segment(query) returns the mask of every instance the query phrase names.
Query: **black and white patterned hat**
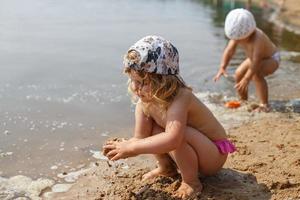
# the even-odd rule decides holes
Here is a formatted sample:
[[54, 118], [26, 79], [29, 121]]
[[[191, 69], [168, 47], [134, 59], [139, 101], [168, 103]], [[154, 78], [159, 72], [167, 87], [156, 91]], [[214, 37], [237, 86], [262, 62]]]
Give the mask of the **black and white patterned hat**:
[[169, 41], [160, 36], [150, 35], [152, 36], [147, 36], [137, 41], [134, 45], [130, 47], [127, 53], [131, 51], [136, 51], [138, 55], [139, 59], [139, 63], [136, 63], [125, 58], [124, 61], [124, 66], [138, 71], [144, 71], [146, 72], [167, 75], [179, 75], [179, 56], [176, 47], [172, 45]]

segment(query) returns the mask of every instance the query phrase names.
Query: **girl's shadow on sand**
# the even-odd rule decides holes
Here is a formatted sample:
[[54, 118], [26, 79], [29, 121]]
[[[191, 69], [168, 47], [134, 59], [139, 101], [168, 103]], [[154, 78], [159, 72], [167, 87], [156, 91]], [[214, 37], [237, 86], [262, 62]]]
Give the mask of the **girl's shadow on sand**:
[[[215, 200], [249, 200], [253, 199], [267, 200], [271, 199], [271, 193], [265, 184], [261, 184], [257, 183], [256, 177], [251, 174], [243, 173], [234, 170], [228, 169], [222, 169], [217, 175], [208, 177], [200, 177], [204, 188], [201, 194], [197, 195], [197, 197], [191, 199], [208, 200], [206, 199]], [[179, 176], [173, 179], [165, 177], [158, 178], [154, 183], [150, 184], [144, 185], [137, 194], [134, 199], [146, 199], [150, 200], [158, 199], [162, 200], [166, 199], [169, 200], [173, 200], [178, 199], [171, 196], [178, 187], [179, 187], [180, 183]]]
[[204, 190], [198, 199], [204, 199], [233, 200], [233, 199], [240, 200], [248, 200], [253, 199], [267, 200], [271, 199], [271, 193], [269, 189], [266, 185], [261, 183], [257, 183], [256, 177], [254, 175], [247, 173], [243, 173], [230, 169], [222, 169], [217, 175], [209, 177], [205, 177], [201, 178], [204, 186]]

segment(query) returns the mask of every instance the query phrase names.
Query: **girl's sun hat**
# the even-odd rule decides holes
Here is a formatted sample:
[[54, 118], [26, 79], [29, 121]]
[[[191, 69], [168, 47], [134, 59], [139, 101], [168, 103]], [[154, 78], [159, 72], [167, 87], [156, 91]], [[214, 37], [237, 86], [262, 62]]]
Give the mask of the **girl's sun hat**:
[[179, 74], [179, 54], [177, 48], [169, 41], [160, 36], [151, 35], [142, 38], [129, 48], [128, 52], [135, 51], [138, 55], [138, 62], [129, 59], [125, 56], [123, 63], [125, 68], [133, 69], [139, 71], [164, 75], [175, 75], [179, 81], [186, 85], [185, 81], [183, 79]]
[[251, 35], [254, 31], [256, 28], [256, 23], [254, 17], [251, 12], [247, 10], [242, 8], [238, 8], [231, 11], [230, 11], [226, 17], [225, 22], [225, 33], [228, 38], [234, 40], [239, 40], [244, 39]]
[[179, 75], [179, 56], [176, 47], [172, 45], [169, 41], [160, 36], [151, 35], [142, 38], [129, 48], [128, 53], [132, 51], [136, 51], [138, 58], [139, 62], [129, 60], [125, 57], [123, 62], [125, 68], [130, 68], [138, 71], [142, 71], [159, 74], [166, 75]]

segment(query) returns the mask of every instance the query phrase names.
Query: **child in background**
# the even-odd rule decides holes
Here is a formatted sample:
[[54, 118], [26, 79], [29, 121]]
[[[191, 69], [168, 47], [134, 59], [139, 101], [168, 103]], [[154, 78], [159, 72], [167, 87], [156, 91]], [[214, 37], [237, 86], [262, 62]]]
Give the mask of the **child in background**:
[[214, 78], [216, 82], [222, 75], [226, 76], [226, 68], [228, 65], [230, 60], [234, 54], [237, 46], [240, 45], [246, 54], [246, 58], [235, 71], [235, 82], [236, 80], [235, 88], [241, 99], [246, 101], [248, 98], [248, 86], [251, 80], [255, 83], [256, 93], [260, 101], [258, 111], [263, 111], [267, 112], [270, 110], [268, 102], [268, 86], [265, 77], [275, 72], [279, 66], [280, 58], [280, 54], [276, 47], [267, 36], [260, 29], [256, 28], [256, 23], [252, 14], [248, 11], [244, 9], [233, 9], [227, 16], [225, 22], [225, 34], [230, 40], [224, 51], [221, 62], [219, 71]]
[[185, 198], [190, 197], [202, 191], [202, 185], [198, 177], [199, 172], [204, 175], [211, 175], [216, 173], [221, 169], [227, 158], [228, 153], [235, 151], [235, 147], [228, 140], [224, 129], [211, 112], [192, 92], [179, 75], [179, 57], [177, 49], [168, 41], [159, 36], [147, 36], [135, 43], [128, 51], [124, 58], [124, 70], [129, 78], [129, 89], [134, 97], [138, 98], [135, 111], [135, 126], [134, 137], [128, 140], [120, 141], [108, 141], [103, 147], [105, 155], [111, 160], [116, 160], [136, 156], [142, 154], [153, 154], [157, 160], [157, 168], [145, 174], [142, 178], [147, 179], [155, 178], [160, 175], [165, 176], [172, 176], [176, 174], [178, 169], [182, 177], [182, 182], [175, 195], [176, 197]]

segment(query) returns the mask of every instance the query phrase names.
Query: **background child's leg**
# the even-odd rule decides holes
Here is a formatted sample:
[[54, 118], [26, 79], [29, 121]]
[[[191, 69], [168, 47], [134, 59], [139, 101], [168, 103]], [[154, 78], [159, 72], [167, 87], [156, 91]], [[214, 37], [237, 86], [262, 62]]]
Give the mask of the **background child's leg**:
[[254, 81], [256, 90], [256, 93], [259, 99], [261, 104], [267, 105], [268, 103], [268, 88], [267, 83], [263, 75], [259, 74], [255, 74], [252, 79]]
[[[171, 157], [170, 158], [169, 154], [158, 154], [154, 155], [157, 161], [157, 168], [156, 168], [149, 172], [143, 175], [143, 179], [149, 179], [154, 178], [160, 175], [165, 176], [173, 176], [177, 174], [177, 169], [175, 164]], [[154, 122], [153, 121], [152, 135], [155, 135], [164, 132], [164, 129], [159, 126]]]
[[[235, 79], [236, 83], [239, 83], [246, 73], [250, 66], [250, 60], [249, 58], [247, 59], [241, 63], [239, 67], [236, 69], [235, 74]], [[242, 100], [247, 100], [248, 98], [248, 91], [242, 92], [238, 91], [237, 90], [238, 94]]]
[[261, 64], [258, 69], [260, 70], [255, 74], [253, 76], [252, 80], [254, 81], [256, 90], [256, 93], [260, 101], [260, 103], [267, 106], [268, 104], [268, 86], [266, 81], [264, 77], [273, 73], [277, 70], [278, 66], [278, 63], [272, 58], [268, 59], [266, 59], [261, 62]]

